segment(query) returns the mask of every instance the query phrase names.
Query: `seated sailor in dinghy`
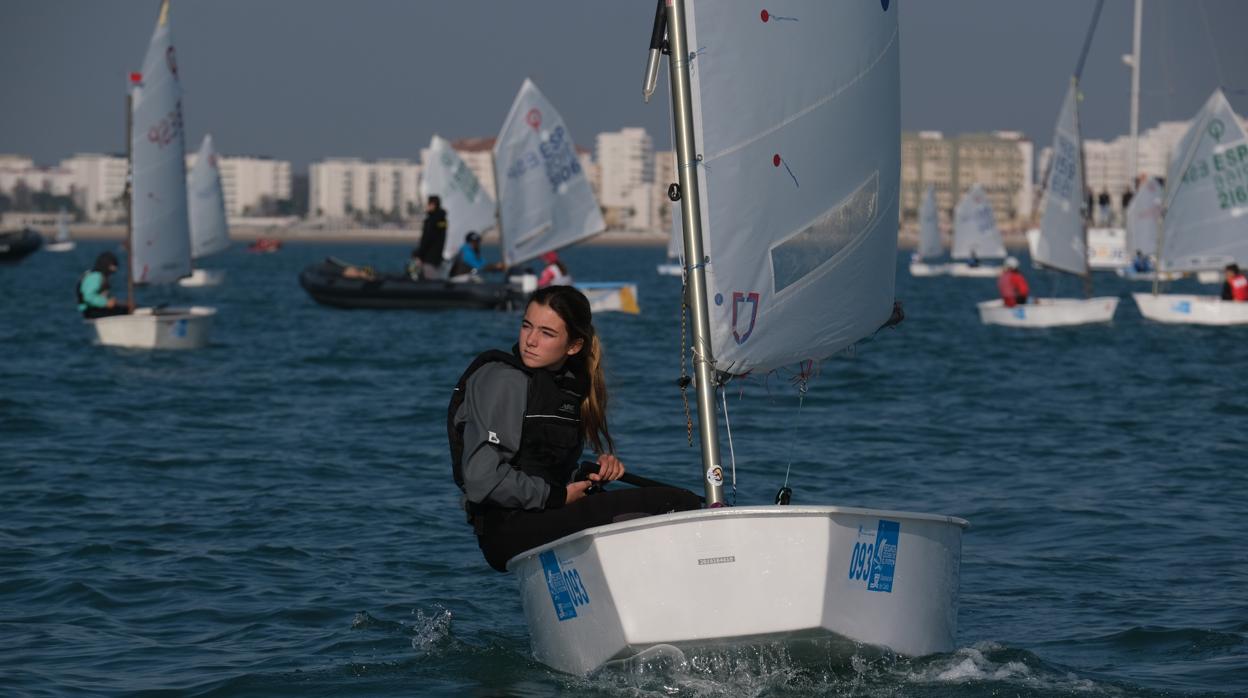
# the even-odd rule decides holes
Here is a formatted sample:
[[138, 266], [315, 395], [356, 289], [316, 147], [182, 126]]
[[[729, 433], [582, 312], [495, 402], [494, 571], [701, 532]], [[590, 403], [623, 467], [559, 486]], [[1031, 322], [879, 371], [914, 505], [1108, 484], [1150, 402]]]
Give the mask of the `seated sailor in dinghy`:
[[546, 264], [538, 280], [538, 288], [557, 285], [573, 285], [573, 279], [564, 263], [559, 257], [556, 251], [550, 251], [540, 256]]
[[484, 272], [502, 270], [503, 266], [501, 262], [486, 264], [481, 252], [481, 234], [471, 230], [465, 237], [465, 241], [452, 261], [449, 276], [451, 281], [465, 281], [474, 279]]
[[106, 250], [98, 255], [91, 270], [84, 273], [79, 279], [77, 287], [78, 309], [86, 319], [90, 319], [129, 314], [128, 304], [118, 302], [110, 293], [109, 275], [117, 271], [119, 264], [115, 254]]
[[1239, 267], [1235, 262], [1225, 266], [1225, 279], [1221, 289], [1221, 300], [1228, 301], [1244, 302], [1248, 301], [1248, 279], [1241, 272]]
[[[607, 423], [607, 392], [602, 369], [603, 349], [594, 329], [589, 302], [581, 292], [569, 286], [552, 286], [536, 291], [528, 300], [517, 343], [510, 352], [488, 351], [477, 357], [459, 379], [448, 409], [448, 426], [454, 477], [464, 494], [463, 503], [487, 563], [497, 571], [506, 571], [506, 562], [519, 553], [587, 528], [608, 524], [625, 515], [665, 513], [699, 508], [699, 497], [688, 490], [669, 487], [648, 487], [592, 493], [589, 488], [621, 477], [626, 469], [616, 456]], [[581, 481], [571, 481], [586, 441], [598, 452], [598, 472]]]
[[998, 287], [1005, 307], [1013, 307], [1027, 304], [1029, 293], [1029, 288], [1025, 278], [1019, 270], [1019, 262], [1016, 257], [1011, 256], [1006, 258], [1003, 271], [998, 278]]

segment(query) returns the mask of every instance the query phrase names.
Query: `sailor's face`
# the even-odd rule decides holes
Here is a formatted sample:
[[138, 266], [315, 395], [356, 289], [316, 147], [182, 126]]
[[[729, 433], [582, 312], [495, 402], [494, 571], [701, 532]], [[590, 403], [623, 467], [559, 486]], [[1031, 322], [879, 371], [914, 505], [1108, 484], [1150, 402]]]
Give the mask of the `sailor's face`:
[[527, 306], [520, 330], [519, 345], [522, 362], [529, 368], [541, 368], [556, 369], [561, 367], [566, 359], [579, 351], [584, 343], [579, 339], [570, 341], [565, 321], [550, 307], [534, 302]]

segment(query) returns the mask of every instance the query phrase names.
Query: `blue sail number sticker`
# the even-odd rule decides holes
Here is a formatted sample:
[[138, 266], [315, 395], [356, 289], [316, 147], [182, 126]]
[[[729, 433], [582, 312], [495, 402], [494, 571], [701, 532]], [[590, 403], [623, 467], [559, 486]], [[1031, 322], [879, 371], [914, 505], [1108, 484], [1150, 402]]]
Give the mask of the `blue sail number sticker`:
[[558, 620], [562, 621], [577, 617], [576, 607], [590, 604], [590, 599], [578, 573], [574, 568], [562, 569], [554, 551], [545, 551], [539, 555], [547, 585]]
[[881, 519], [873, 536], [860, 525], [857, 539], [852, 552], [847, 577], [852, 581], [865, 582], [868, 591], [891, 592], [898, 551], [900, 523]]

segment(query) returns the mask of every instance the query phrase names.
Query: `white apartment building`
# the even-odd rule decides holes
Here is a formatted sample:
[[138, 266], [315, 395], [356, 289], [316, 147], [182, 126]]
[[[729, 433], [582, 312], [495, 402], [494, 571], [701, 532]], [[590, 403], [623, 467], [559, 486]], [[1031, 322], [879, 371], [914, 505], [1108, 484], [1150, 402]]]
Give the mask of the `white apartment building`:
[[420, 165], [401, 159], [383, 160], [372, 162], [351, 158], [333, 158], [309, 165], [309, 218], [349, 218], [358, 213], [370, 213], [397, 214], [401, 217], [413, 217], [423, 210], [419, 194]]
[[668, 232], [672, 230], [673, 220], [673, 203], [669, 198], [667, 192], [669, 185], [679, 179], [676, 170], [676, 154], [674, 150], [656, 151], [654, 155], [653, 195], [652, 202], [653, 229]]
[[[290, 199], [292, 194], [291, 162], [256, 156], [224, 156], [218, 155], [218, 167], [221, 178], [227, 216], [232, 218], [261, 215], [261, 207], [265, 200], [278, 201]], [[188, 176], [197, 158], [198, 152], [186, 155], [186, 167]]]
[[[1120, 218], [1124, 205], [1124, 193], [1133, 190], [1130, 170], [1130, 136], [1120, 136], [1110, 141], [1084, 140], [1085, 179], [1088, 188], [1098, 199], [1101, 192], [1110, 195], [1111, 211]], [[1140, 133], [1138, 138], [1137, 175], [1151, 177], [1165, 177], [1180, 141], [1190, 126], [1190, 122], [1163, 122]], [[1041, 151], [1039, 161], [1039, 175], [1041, 188], [1051, 154], [1050, 145]], [[1247, 131], [1248, 119], [1241, 119]]]
[[125, 203], [121, 198], [125, 191], [129, 164], [124, 156], [106, 154], [80, 153], [61, 161], [60, 168], [71, 173], [76, 203], [90, 221], [100, 223], [125, 221]]
[[966, 134], [947, 139], [940, 131], [903, 132], [901, 151], [901, 200], [898, 213], [903, 220], [916, 220], [919, 206], [928, 185], [933, 185], [942, 222], [947, 224], [959, 198], [975, 183], [981, 184], [988, 196], [999, 223], [1003, 225], [1012, 225], [1030, 218], [1034, 207], [1034, 145], [1018, 131], [998, 131], [988, 134]]
[[653, 214], [655, 206], [653, 193], [649, 191], [654, 185], [654, 155], [653, 140], [643, 128], [626, 128], [616, 132], [599, 133], [596, 139], [596, 160], [601, 171], [600, 204], [604, 207], [622, 209], [614, 218], [621, 227], [636, 229], [654, 229], [656, 222]]

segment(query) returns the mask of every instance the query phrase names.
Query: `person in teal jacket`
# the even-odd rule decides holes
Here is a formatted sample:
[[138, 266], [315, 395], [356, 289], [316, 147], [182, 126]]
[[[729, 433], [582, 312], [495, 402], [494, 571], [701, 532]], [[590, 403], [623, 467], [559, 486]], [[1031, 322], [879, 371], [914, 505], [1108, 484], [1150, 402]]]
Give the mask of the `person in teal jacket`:
[[97, 256], [92, 269], [82, 275], [79, 280], [77, 288], [78, 308], [84, 318], [90, 319], [127, 314], [129, 310], [126, 304], [118, 302], [110, 293], [109, 276], [118, 269], [118, 260], [112, 252], [106, 251]]

